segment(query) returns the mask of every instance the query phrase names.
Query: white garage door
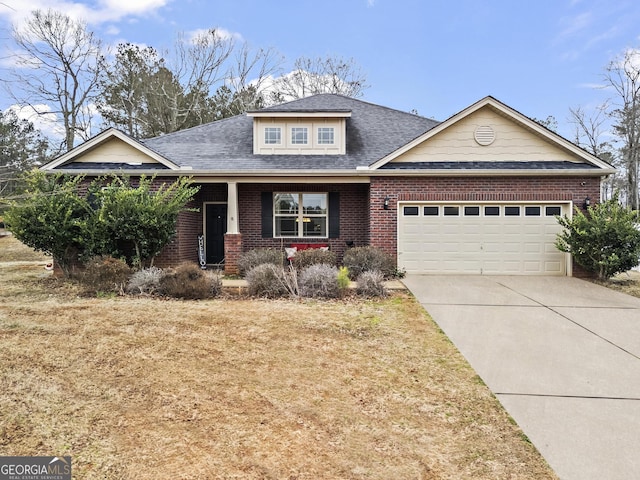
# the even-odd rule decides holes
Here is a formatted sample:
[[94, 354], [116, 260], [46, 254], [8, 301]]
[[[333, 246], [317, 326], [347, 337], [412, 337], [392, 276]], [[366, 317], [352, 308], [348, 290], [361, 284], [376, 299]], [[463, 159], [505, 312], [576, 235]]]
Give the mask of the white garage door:
[[557, 250], [555, 244], [556, 234], [562, 230], [554, 216], [568, 214], [571, 205], [558, 203], [514, 204], [461, 204], [403, 203], [399, 205], [398, 238], [398, 265], [409, 273], [430, 273], [532, 275], [567, 275], [567, 255]]

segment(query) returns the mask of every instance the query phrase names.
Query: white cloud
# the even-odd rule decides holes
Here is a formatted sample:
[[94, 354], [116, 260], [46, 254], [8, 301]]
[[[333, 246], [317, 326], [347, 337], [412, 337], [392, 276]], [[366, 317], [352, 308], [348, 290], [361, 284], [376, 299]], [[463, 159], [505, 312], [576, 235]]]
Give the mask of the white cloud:
[[120, 31], [120, 29], [114, 25], [110, 25], [105, 29], [105, 33], [112, 36], [119, 35]]
[[[216, 34], [217, 37], [222, 40], [235, 40], [242, 41], [242, 36], [237, 33], [230, 32], [227, 30], [219, 28], [215, 28]], [[198, 29], [190, 31], [185, 34], [186, 39], [190, 42], [193, 42], [197, 38], [203, 36], [208, 36], [210, 29]]]
[[5, 0], [9, 8], [3, 8], [0, 4], [0, 15], [7, 18], [14, 23], [20, 23], [28, 17], [33, 10], [44, 10], [51, 9], [63, 12], [73, 18], [85, 21], [89, 24], [95, 25], [119, 20], [128, 16], [134, 16], [149, 15], [174, 0], [100, 0], [91, 4], [77, 0], [19, 0], [15, 1]]
[[561, 21], [563, 29], [558, 35], [558, 39], [562, 39], [573, 36], [587, 29], [592, 25], [593, 19], [593, 14], [590, 12], [585, 12], [576, 16], [570, 17], [564, 17]]
[[57, 114], [53, 113], [50, 106], [43, 104], [38, 105], [26, 106], [14, 105], [10, 106], [6, 111], [13, 111], [19, 119], [27, 120], [33, 124], [35, 128], [41, 131], [46, 137], [59, 140], [64, 138], [64, 127], [59, 123]]

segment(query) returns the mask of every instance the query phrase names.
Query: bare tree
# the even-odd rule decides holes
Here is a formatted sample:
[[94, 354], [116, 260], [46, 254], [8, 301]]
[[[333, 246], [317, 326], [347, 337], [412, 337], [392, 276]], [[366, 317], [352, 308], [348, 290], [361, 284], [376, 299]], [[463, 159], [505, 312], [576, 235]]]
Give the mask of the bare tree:
[[320, 93], [331, 93], [354, 97], [360, 97], [368, 86], [366, 82], [366, 77], [353, 59], [348, 59], [328, 57], [324, 58], [314, 58], [300, 57], [295, 62], [293, 71], [275, 80], [271, 88], [270, 103], [280, 103]]
[[[570, 122], [574, 124], [575, 130], [574, 142], [578, 145], [594, 155], [616, 167], [620, 167], [619, 155], [611, 142], [603, 139], [608, 132], [609, 106], [606, 102], [597, 107], [592, 114], [588, 114], [582, 107], [570, 108]], [[621, 182], [621, 178], [616, 174], [612, 174], [603, 184], [603, 196], [605, 199], [612, 198], [615, 192], [625, 185]]]
[[640, 206], [639, 178], [640, 152], [640, 50], [629, 49], [622, 56], [610, 62], [604, 77], [608, 87], [612, 88], [618, 96], [612, 100], [613, 109], [611, 115], [614, 119], [614, 130], [622, 142], [621, 152], [624, 166], [626, 170], [626, 185], [628, 204], [634, 210], [638, 210]]
[[62, 148], [68, 150], [72, 149], [77, 136], [87, 138], [90, 133], [91, 116], [93, 109], [92, 104], [98, 91], [98, 67], [102, 52], [102, 43], [86, 26], [83, 22], [77, 21], [62, 13], [52, 10], [35, 10], [23, 26], [13, 26], [13, 39], [18, 48], [9, 88], [11, 94], [18, 104], [30, 106], [38, 115], [49, 115], [53, 113], [61, 116], [65, 132]]
[[255, 50], [253, 52], [245, 42], [235, 53], [234, 62], [229, 70], [227, 81], [225, 86], [233, 93], [235, 108], [245, 111], [262, 107], [264, 102], [263, 92], [270, 79], [277, 73], [284, 60], [282, 56], [272, 48]]
[[[211, 29], [197, 35], [189, 41], [185, 40], [183, 36], [179, 35], [172, 55], [167, 55], [171, 60], [167, 62], [167, 67], [182, 88], [171, 88], [156, 90], [154, 94], [163, 96], [165, 100], [165, 105], [174, 112], [167, 112], [172, 118], [167, 127], [171, 132], [192, 126], [188, 119], [198, 118], [197, 111], [206, 108], [206, 101], [210, 94], [214, 85], [220, 83], [227, 73], [224, 67], [227, 60], [233, 52], [235, 42], [232, 38], [223, 36], [215, 29]], [[165, 81], [164, 86], [169, 86]]]

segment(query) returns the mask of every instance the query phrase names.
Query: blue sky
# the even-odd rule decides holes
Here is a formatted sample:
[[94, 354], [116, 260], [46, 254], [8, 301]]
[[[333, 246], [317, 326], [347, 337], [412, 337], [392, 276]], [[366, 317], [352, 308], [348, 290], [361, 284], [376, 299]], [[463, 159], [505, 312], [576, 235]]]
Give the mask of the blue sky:
[[[423, 0], [328, 0], [321, 1], [261, 0], [0, 0], [0, 48], [5, 49], [8, 44], [10, 22], [17, 22], [34, 8], [54, 8], [85, 19], [89, 25], [107, 44], [114, 45], [123, 41], [149, 45], [158, 48], [171, 46], [176, 33], [216, 27], [225, 30], [256, 48], [271, 47], [281, 53], [290, 64], [298, 57], [336, 56], [354, 59], [366, 75], [370, 86], [363, 95], [365, 100], [443, 120], [487, 95], [492, 95], [528, 116], [543, 119], [552, 114], [558, 120], [560, 133], [570, 137], [572, 129], [568, 123], [569, 107], [593, 107], [607, 97], [607, 91], [592, 88], [602, 82], [602, 75], [607, 64], [627, 49], [640, 47], [640, 4], [635, 0], [541, 0], [534, 2], [495, 0], [478, 1], [466, 0], [435, 1]], [[9, 107], [8, 99], [0, 96], [0, 109]]]

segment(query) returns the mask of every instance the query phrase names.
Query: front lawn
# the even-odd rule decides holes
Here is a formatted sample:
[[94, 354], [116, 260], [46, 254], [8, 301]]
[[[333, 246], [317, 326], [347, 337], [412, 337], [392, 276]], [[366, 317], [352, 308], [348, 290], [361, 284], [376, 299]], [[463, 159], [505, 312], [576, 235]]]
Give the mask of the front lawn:
[[[556, 477], [458, 352], [413, 298], [403, 293], [381, 301], [350, 300], [327, 302], [310, 301], [225, 299], [191, 302], [142, 298], [81, 298], [73, 289], [50, 278], [37, 257], [32, 264], [15, 263], [15, 248], [0, 238], [0, 455], [72, 455], [74, 478], [349, 479], [539, 479]], [[12, 250], [12, 264], [3, 253]]]

